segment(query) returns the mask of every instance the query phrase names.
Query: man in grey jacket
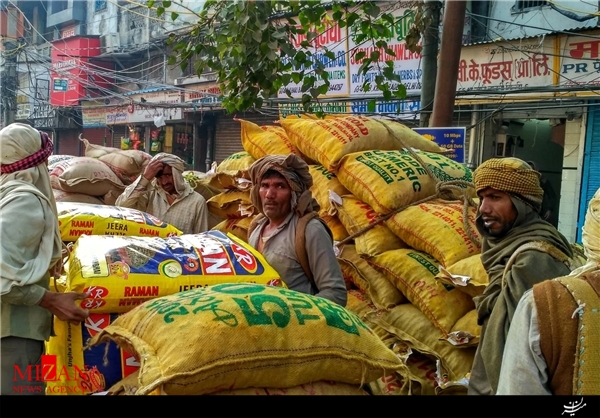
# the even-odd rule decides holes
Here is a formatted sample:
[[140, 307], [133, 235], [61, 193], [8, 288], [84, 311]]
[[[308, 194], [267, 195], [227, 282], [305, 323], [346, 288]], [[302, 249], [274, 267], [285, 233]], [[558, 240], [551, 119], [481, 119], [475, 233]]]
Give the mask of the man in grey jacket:
[[[343, 306], [347, 303], [347, 291], [340, 267], [334, 252], [332, 239], [325, 225], [317, 218], [310, 219], [306, 225], [304, 245], [308, 266], [303, 267], [303, 262], [298, 255], [296, 244], [297, 225], [302, 217], [318, 207], [310, 191], [313, 181], [306, 163], [295, 155], [270, 155], [257, 160], [251, 167], [249, 172], [252, 183], [251, 197], [253, 204], [262, 214], [249, 236], [249, 243], [263, 254], [268, 263], [278, 272], [282, 279], [290, 289], [328, 299]], [[307, 274], [305, 268], [309, 270], [312, 280]]]

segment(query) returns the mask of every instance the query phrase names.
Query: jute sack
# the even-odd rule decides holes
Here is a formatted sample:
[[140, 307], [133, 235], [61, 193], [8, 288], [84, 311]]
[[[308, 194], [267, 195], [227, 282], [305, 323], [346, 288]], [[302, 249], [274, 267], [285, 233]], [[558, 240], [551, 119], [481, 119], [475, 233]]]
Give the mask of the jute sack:
[[438, 371], [439, 382], [443, 383], [460, 381], [470, 373], [475, 353], [475, 348], [458, 348], [440, 338], [440, 333], [427, 317], [414, 304], [403, 304], [395, 307], [381, 317], [369, 313], [364, 321], [371, 323], [375, 323], [399, 338], [413, 349], [440, 362], [440, 367]]
[[476, 208], [468, 206], [467, 211], [468, 216], [466, 221], [463, 217], [464, 203], [460, 201], [448, 201], [436, 199], [421, 204], [409, 207], [394, 215], [385, 222], [391, 231], [409, 246], [415, 249], [428, 253], [440, 262], [445, 267], [453, 264], [465, 258], [481, 253], [481, 237], [475, 225]]
[[104, 205], [96, 205], [84, 203], [64, 202], [57, 202], [57, 209], [59, 225], [62, 240], [66, 242], [75, 242], [82, 235], [110, 235], [133, 236], [152, 236], [165, 238], [176, 235], [182, 235], [181, 231], [172, 225], [162, 221], [150, 214], [135, 209]]
[[447, 152], [433, 142], [398, 122], [352, 115], [330, 119], [280, 118], [280, 123], [286, 131], [290, 140], [300, 151], [311, 159], [318, 162], [330, 171], [337, 171], [341, 158], [348, 154], [367, 151], [375, 149], [380, 150], [397, 150], [407, 147], [416, 148], [426, 151], [442, 153]]
[[224, 191], [223, 190], [210, 185], [211, 180], [213, 176], [209, 174], [196, 171], [184, 171], [183, 176], [186, 181], [196, 192], [200, 194], [204, 197], [206, 201]]
[[296, 147], [289, 139], [285, 130], [280, 126], [261, 126], [246, 120], [238, 119], [241, 125], [241, 139], [244, 150], [252, 157], [257, 160], [267, 155], [280, 154], [284, 155], [293, 154], [301, 156], [300, 152]]
[[345, 239], [349, 236], [348, 232], [340, 221], [337, 216], [333, 215], [322, 215], [321, 217], [325, 222], [332, 232], [334, 241], [341, 241]]
[[258, 214], [257, 210], [252, 204], [249, 191], [240, 191], [235, 189], [231, 189], [212, 197], [207, 202], [207, 207], [209, 212], [219, 217], [224, 219], [241, 218]]
[[[361, 255], [370, 256], [375, 256], [390, 250], [409, 247], [402, 240], [389, 229], [383, 221], [379, 224], [355, 237], [354, 241], [357, 253]], [[340, 196], [343, 205], [333, 204], [339, 219], [350, 235], [357, 233], [361, 231], [376, 221], [379, 215], [367, 204], [357, 199], [353, 195]]]
[[369, 384], [369, 388], [372, 394], [376, 396], [391, 395], [397, 395], [406, 396], [411, 395], [410, 389], [410, 382], [403, 377], [403, 373], [397, 373], [391, 374], [380, 378], [370, 383]]
[[82, 138], [80, 135], [79, 139], [83, 142], [84, 146], [84, 156], [92, 158], [98, 158], [113, 152], [120, 151], [120, 148], [108, 147], [90, 143], [88, 139]]
[[446, 338], [456, 321], [475, 307], [471, 297], [455, 289], [447, 288], [435, 278], [439, 271], [437, 267], [437, 261], [428, 254], [412, 249], [400, 249], [386, 252], [380, 255], [367, 260], [375, 269], [383, 273], [406, 297], [412, 304], [423, 312], [426, 316], [442, 333], [442, 337]]
[[246, 242], [248, 242], [248, 228], [254, 217], [255, 216], [242, 218], [234, 219], [227, 219], [221, 222], [211, 229], [220, 231], [224, 233], [230, 233], [236, 236]]
[[152, 157], [151, 155], [139, 150], [117, 150], [117, 151], [98, 157], [98, 159], [107, 165], [126, 186], [134, 182], [144, 170]]
[[416, 396], [430, 396], [436, 394], [436, 387], [438, 386], [437, 377], [437, 369], [436, 360], [431, 357], [414, 350], [413, 350], [408, 358], [406, 362], [407, 366], [407, 372], [403, 375], [403, 379], [407, 382], [409, 394]]
[[97, 197], [79, 193], [71, 193], [56, 189], [52, 189], [54, 197], [56, 202], [70, 202], [92, 204], [99, 205], [103, 205], [104, 201]]
[[234, 173], [240, 171], [245, 171], [249, 169], [249, 168], [256, 159], [251, 156], [247, 151], [241, 151], [236, 153], [232, 154], [226, 158], [218, 165], [216, 169], [216, 173]]
[[76, 156], [68, 155], [51, 155], [48, 157], [48, 161], [47, 163], [49, 172], [58, 164], [62, 162], [67, 161], [75, 157]]
[[360, 290], [367, 295], [371, 302], [379, 309], [387, 309], [402, 303], [407, 302], [407, 298], [403, 294], [384, 274], [371, 267], [367, 261], [358, 254], [354, 245], [345, 243], [338, 258], [338, 262], [342, 271], [356, 286]]
[[479, 342], [481, 334], [481, 327], [477, 322], [477, 311], [473, 309], [459, 319], [453, 327], [448, 340], [449, 342], [458, 347], [468, 347], [477, 346]]
[[[348, 293], [346, 308], [357, 315], [362, 321], [370, 314], [380, 316], [384, 314], [386, 310], [378, 309], [364, 292], [352, 288]], [[365, 322], [388, 348], [393, 348], [398, 341], [397, 337], [374, 323]], [[398, 347], [394, 349], [401, 359], [403, 354], [406, 354], [401, 350], [408, 348], [400, 342]]]
[[110, 190], [108, 193], [101, 197], [102, 203], [106, 205], [115, 206], [117, 200], [121, 193], [120, 191]]
[[219, 391], [259, 387], [285, 388], [325, 380], [354, 384], [365, 384], [402, 368], [401, 361], [373, 332], [366, 324], [350, 311], [326, 299], [290, 290], [254, 284], [225, 283], [178, 293], [148, 302], [122, 316], [90, 341], [90, 347], [112, 339], [120, 346], [138, 355], [141, 360], [138, 395], [144, 395], [162, 385], [165, 392], [174, 395], [215, 393]]
[[209, 231], [203, 233], [177, 236], [166, 238], [150, 237], [83, 235], [76, 241], [70, 254], [67, 282], [67, 290], [82, 293], [89, 292], [89, 296], [79, 304], [92, 313], [124, 313], [149, 300], [194, 288], [224, 283], [243, 283], [247, 282], [285, 287], [279, 275], [267, 262], [261, 254], [245, 242], [231, 234], [227, 235], [219, 231]]
[[442, 182], [454, 181], [458, 180], [465, 183], [457, 183], [456, 186], [463, 190], [459, 191], [455, 191], [451, 194], [457, 199], [464, 194], [472, 198], [477, 197], [473, 183], [473, 175], [471, 170], [467, 167], [443, 155], [434, 153], [416, 150], [416, 154], [420, 157], [430, 170], [436, 179]]
[[341, 159], [337, 176], [340, 182], [345, 187], [359, 200], [368, 204], [379, 214], [385, 214], [435, 194], [437, 180], [429, 175], [426, 170], [408, 151], [385, 151], [373, 150], [349, 154]]
[[320, 207], [320, 215], [323, 216], [327, 215], [330, 209], [332, 208], [330, 200], [330, 191], [339, 196], [342, 196], [350, 193], [339, 181], [334, 173], [325, 169], [322, 165], [309, 165], [309, 170], [313, 180], [313, 185], [310, 190]]
[[75, 157], [69, 160], [64, 161], [56, 165], [53, 170], [49, 173], [51, 182], [52, 188], [62, 190], [67, 192], [85, 194], [92, 196], [103, 196], [111, 190], [122, 192], [125, 188], [124, 184], [106, 164], [94, 158], [86, 157]]
[[489, 283], [489, 277], [482, 263], [480, 254], [476, 254], [465, 258], [446, 268], [441, 268], [435, 278], [446, 285], [452, 286], [472, 297], [481, 295]]

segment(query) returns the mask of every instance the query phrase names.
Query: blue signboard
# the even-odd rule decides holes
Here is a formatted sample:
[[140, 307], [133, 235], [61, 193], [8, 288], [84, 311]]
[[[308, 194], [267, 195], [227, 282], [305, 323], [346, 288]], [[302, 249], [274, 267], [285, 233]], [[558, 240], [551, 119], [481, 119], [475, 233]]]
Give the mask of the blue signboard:
[[459, 163], [464, 164], [465, 162], [464, 150], [466, 134], [466, 127], [440, 127], [438, 128], [413, 128], [414, 131], [432, 140], [441, 147], [450, 150], [444, 155]]

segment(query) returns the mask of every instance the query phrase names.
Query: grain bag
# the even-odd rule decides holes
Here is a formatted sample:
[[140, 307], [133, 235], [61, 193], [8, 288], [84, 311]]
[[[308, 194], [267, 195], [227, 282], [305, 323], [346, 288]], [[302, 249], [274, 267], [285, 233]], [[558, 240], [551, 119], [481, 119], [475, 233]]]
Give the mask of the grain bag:
[[[365, 293], [359, 290], [351, 289], [348, 293], [346, 308], [357, 315], [361, 320], [369, 314], [380, 316], [385, 312], [376, 307]], [[397, 337], [377, 325], [372, 323], [367, 324], [388, 348], [392, 348], [398, 341]], [[402, 358], [404, 353], [400, 348], [407, 348], [400, 343], [395, 352]]]
[[313, 180], [313, 185], [310, 189], [314, 198], [320, 206], [320, 215], [322, 216], [327, 215], [329, 211], [332, 207], [330, 199], [330, 193], [335, 193], [335, 195], [342, 196], [350, 193], [339, 181], [334, 173], [327, 170], [322, 165], [309, 165], [309, 170]]
[[257, 160], [267, 155], [279, 154], [284, 155], [293, 154], [301, 156], [300, 151], [290, 141], [284, 128], [280, 126], [261, 126], [246, 120], [238, 119], [241, 125], [241, 140], [244, 150], [253, 158]]
[[410, 302], [423, 312], [430, 321], [442, 332], [441, 336], [446, 338], [456, 321], [474, 308], [473, 300], [467, 295], [453, 288], [448, 288], [434, 278], [439, 272], [437, 267], [438, 263], [434, 258], [427, 254], [413, 249], [400, 249], [386, 252], [380, 255], [367, 260], [375, 269], [383, 273], [406, 297]]
[[126, 186], [134, 182], [143, 172], [145, 168], [150, 161], [152, 157], [151, 155], [139, 150], [115, 150], [117, 151], [98, 157], [98, 159], [107, 165]]
[[184, 171], [183, 176], [186, 181], [196, 192], [200, 194], [204, 197], [206, 201], [215, 196], [224, 190], [210, 185], [211, 180], [215, 175], [193, 171]]
[[374, 150], [349, 154], [341, 159], [337, 176], [341, 184], [345, 187], [359, 200], [368, 204], [379, 214], [385, 214], [436, 194], [436, 184], [437, 180], [429, 175], [424, 167], [407, 151], [384, 151]]
[[82, 203], [98, 205], [103, 205], [104, 201], [100, 198], [79, 193], [71, 193], [67, 192], [57, 189], [52, 189], [53, 194], [56, 202], [65, 202]]
[[475, 225], [476, 208], [467, 206], [467, 219], [463, 218], [464, 203], [460, 201], [448, 201], [437, 199], [421, 204], [409, 207], [391, 217], [385, 223], [391, 231], [410, 247], [430, 254], [444, 266], [448, 266], [470, 256], [480, 254], [481, 250], [481, 237]]
[[349, 234], [343, 225], [340, 221], [337, 216], [333, 215], [324, 215], [320, 217], [325, 221], [325, 222], [332, 232], [334, 241], [341, 241], [347, 238]]
[[83, 142], [84, 146], [84, 156], [92, 158], [97, 158], [120, 150], [119, 148], [109, 147], [90, 143], [89, 140], [85, 139], [80, 136], [79, 139]]
[[475, 254], [459, 261], [446, 268], [441, 267], [439, 272], [436, 276], [436, 279], [443, 283], [454, 287], [472, 297], [481, 295], [489, 283], [489, 277], [482, 263], [480, 254]]
[[278, 286], [284, 286], [278, 274], [265, 260], [262, 255], [237, 237], [216, 230], [198, 234], [177, 236], [168, 238], [148, 237], [83, 235], [76, 242], [70, 255], [67, 291], [90, 292], [90, 297], [81, 302], [82, 307], [94, 313], [123, 313], [146, 301], [190, 289], [222, 283], [250, 282]]
[[67, 161], [75, 157], [76, 156], [70, 155], [49, 155], [47, 163], [48, 167], [48, 171], [51, 172], [54, 167], [58, 164], [62, 162]]
[[228, 219], [221, 222], [211, 229], [223, 232], [224, 233], [230, 233], [236, 236], [246, 242], [248, 242], [248, 229], [254, 217], [255, 216], [250, 217], [241, 218], [233, 219]]
[[141, 360], [138, 395], [146, 394], [162, 385], [164, 392], [171, 394], [201, 394], [255, 387], [285, 388], [325, 380], [330, 380], [357, 385], [367, 383], [402, 368], [400, 360], [355, 314], [326, 299], [286, 289], [255, 284], [227, 283], [188, 291], [147, 302], [119, 318], [90, 341], [90, 347], [112, 339], [120, 346], [136, 354]]
[[459, 319], [453, 327], [447, 339], [449, 342], [458, 347], [468, 347], [477, 346], [479, 342], [481, 334], [481, 327], [477, 321], [478, 315], [476, 309], [473, 309]]
[[402, 303], [407, 302], [407, 299], [401, 291], [382, 273], [373, 268], [369, 263], [358, 254], [354, 245], [348, 244], [344, 244], [338, 257], [338, 262], [343, 273], [359, 289], [366, 294], [372, 303], [379, 309], [387, 309]]
[[434, 153], [417, 150], [415, 153], [421, 158], [436, 179], [441, 182], [460, 181], [454, 185], [460, 188], [460, 191], [454, 191], [451, 195], [455, 198], [459, 198], [465, 194], [472, 198], [476, 197], [475, 188], [474, 188], [472, 171], [467, 167], [443, 155]]
[[279, 121], [286, 131], [289, 139], [300, 151], [311, 159], [318, 162], [330, 171], [336, 171], [341, 160], [346, 154], [362, 152], [375, 149], [380, 150], [398, 150], [406, 147], [420, 149], [426, 151], [442, 153], [447, 152], [433, 142], [398, 122], [353, 115], [327, 119], [285, 118]]
[[232, 154], [226, 158], [218, 165], [216, 169], [216, 173], [235, 173], [241, 171], [247, 171], [252, 164], [256, 159], [252, 157], [247, 151], [243, 151]]
[[[342, 204], [333, 203], [338, 218], [350, 235], [360, 232], [377, 220], [379, 216], [369, 205], [357, 199], [351, 195], [338, 197], [342, 202]], [[372, 228], [354, 237], [354, 241], [357, 253], [361, 255], [369, 256], [375, 256], [390, 250], [403, 248], [407, 248], [406, 244], [386, 226], [383, 221]]]
[[240, 191], [233, 188], [212, 197], [207, 202], [207, 207], [209, 212], [223, 219], [240, 218], [251, 216], [258, 214], [258, 211], [252, 204], [249, 190], [245, 191]]
[[54, 316], [54, 327], [55, 335], [51, 336], [46, 345], [46, 355], [53, 356], [56, 362], [54, 370], [57, 370], [57, 381], [47, 381], [46, 390], [47, 395], [85, 395], [104, 391], [139, 369], [139, 361], [130, 353], [119, 348], [114, 342], [109, 342], [108, 347], [98, 346], [84, 351], [83, 348], [92, 337], [112, 323], [117, 318], [117, 314], [90, 314], [85, 321], [77, 325], [61, 321]]
[[181, 231], [172, 225], [162, 221], [150, 214], [134, 209], [122, 207], [66, 202], [57, 202], [57, 208], [60, 232], [62, 240], [66, 242], [73, 242], [83, 235], [100, 235], [141, 236], [159, 237], [164, 238], [175, 235], [182, 235]]
[[370, 314], [364, 319], [368, 323], [375, 323], [399, 338], [413, 349], [438, 361], [441, 365], [436, 372], [438, 376], [439, 383], [456, 382], [461, 381], [470, 374], [475, 353], [475, 348], [458, 348], [439, 338], [439, 333], [429, 319], [414, 304], [402, 304], [393, 308], [387, 313], [381, 316]]
[[86, 157], [75, 157], [57, 164], [49, 174], [52, 188], [62, 190], [67, 192], [84, 194], [92, 196], [103, 196], [111, 190], [114, 190], [122, 192], [125, 188], [124, 184], [106, 164], [94, 158]]

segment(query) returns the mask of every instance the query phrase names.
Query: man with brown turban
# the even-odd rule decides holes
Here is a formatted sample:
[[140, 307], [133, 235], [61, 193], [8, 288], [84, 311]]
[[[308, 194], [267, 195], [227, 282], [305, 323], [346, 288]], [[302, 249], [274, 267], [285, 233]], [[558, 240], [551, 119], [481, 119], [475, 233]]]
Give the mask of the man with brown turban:
[[[88, 311], [80, 308], [78, 300], [87, 298], [85, 293], [57, 293], [49, 290], [50, 268], [55, 278], [62, 268], [62, 248], [56, 205], [48, 176], [47, 159], [52, 154], [53, 144], [47, 135], [26, 124], [13, 123], [0, 130], [0, 160], [1, 164], [0, 185], [0, 275], [1, 341], [1, 395], [45, 395], [44, 380], [35, 376], [36, 365], [40, 365], [41, 356], [44, 352], [44, 342], [51, 336], [53, 315], [62, 320], [77, 324], [87, 319]], [[30, 380], [22, 379], [19, 374], [26, 376], [33, 369]]]
[[253, 185], [251, 192], [252, 204], [261, 212], [249, 237], [249, 243], [263, 254], [268, 263], [277, 271], [289, 289], [325, 298], [345, 307], [347, 300], [347, 291], [341, 271], [333, 249], [333, 241], [327, 228], [317, 217], [309, 220], [304, 231], [305, 236], [303, 247], [309, 266], [303, 266], [303, 262], [297, 253], [297, 225], [302, 217], [318, 209], [318, 205], [309, 190], [313, 183], [307, 164], [294, 154], [289, 155], [270, 155], [257, 160], [249, 169], [250, 179]]
[[516, 158], [489, 159], [474, 171], [474, 181], [480, 201], [476, 221], [476, 225], [483, 238], [481, 259], [489, 277], [489, 284], [482, 295], [474, 298], [479, 322], [482, 327], [480, 339], [476, 352], [469, 383], [469, 394], [492, 395], [496, 393], [507, 333], [517, 305], [523, 293], [535, 284], [545, 280], [569, 274], [571, 270], [570, 261], [573, 256], [572, 248], [566, 238], [540, 216], [543, 191], [540, 185], [540, 174], [523, 161]]

